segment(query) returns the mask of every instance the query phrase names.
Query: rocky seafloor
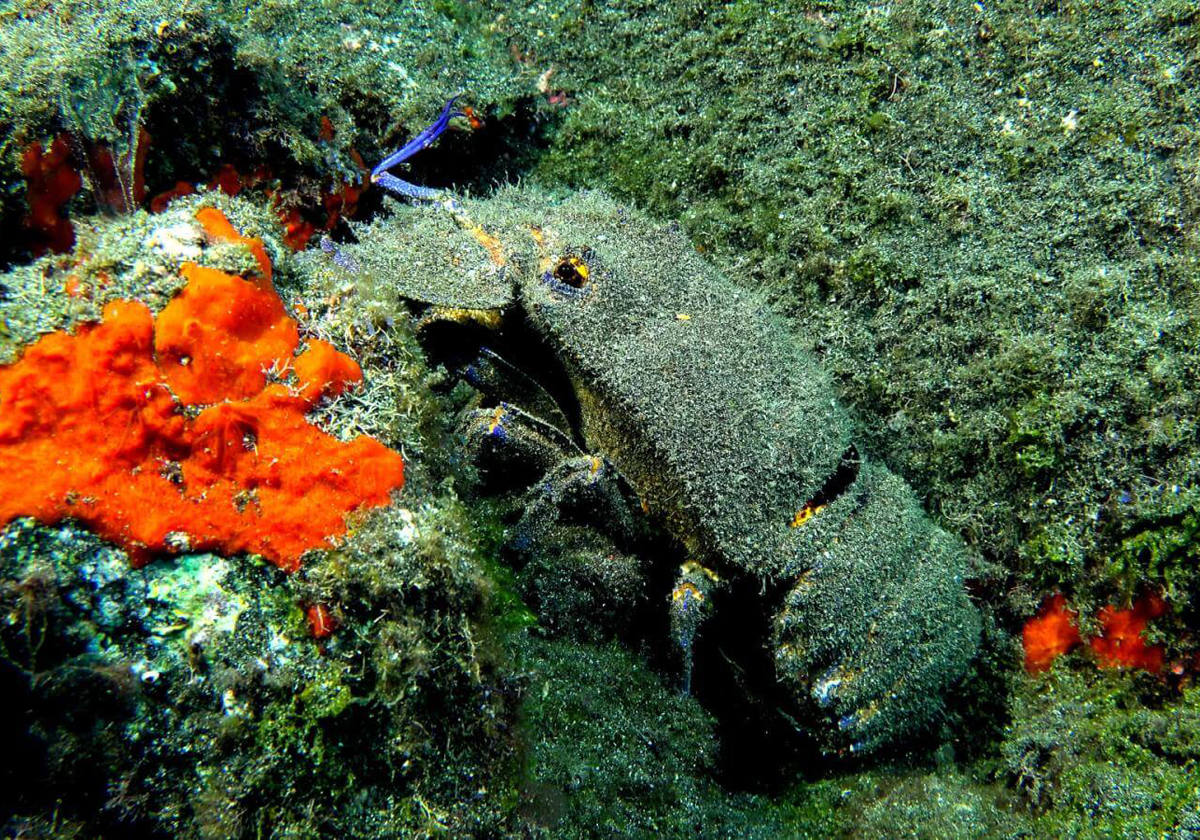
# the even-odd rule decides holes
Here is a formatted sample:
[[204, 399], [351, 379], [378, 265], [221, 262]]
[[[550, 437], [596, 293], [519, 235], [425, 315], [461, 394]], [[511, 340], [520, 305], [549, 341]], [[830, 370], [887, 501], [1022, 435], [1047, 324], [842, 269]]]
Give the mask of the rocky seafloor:
[[[266, 549], [236, 548], [270, 533], [204, 540], [173, 531], [153, 551], [121, 537], [157, 507], [141, 496], [110, 534], [85, 515], [10, 516], [0, 532], [0, 675], [10, 710], [0, 819], [10, 837], [1200, 837], [1200, 697], [1197, 693], [1200, 308], [1200, 13], [1192, 3], [538, 3], [200, 3], [173, 10], [152, 3], [9, 3], [0, 8], [0, 180], [0, 378], [49, 334], [93, 338], [113, 302], [138, 301], [160, 320], [185, 285], [184, 263], [260, 284], [267, 258], [278, 329], [292, 322], [303, 348], [328, 343], [361, 367], [361, 385], [308, 397], [297, 413], [332, 442], [368, 436], [404, 457], [404, 486], [288, 567]], [[408, 180], [485, 198], [515, 181], [569, 203], [572, 190], [598, 190], [677, 229], [734, 283], [763, 299], [831, 378], [863, 451], [908, 481], [933, 519], [971, 551], [967, 590], [983, 621], [979, 654], [922, 735], [861, 758], [824, 754], [780, 722], [770, 699], [723, 662], [719, 609], [689, 695], [683, 696], [665, 605], [680, 547], [648, 526], [624, 553], [594, 527], [562, 527], [553, 545], [512, 547], [525, 496], [499, 486], [466, 453], [459, 418], [477, 396], [430, 348], [421, 319], [371, 266], [403, 264], [413, 278], [457, 259], [449, 216], [430, 215], [370, 254], [357, 250], [417, 211], [369, 183], [368, 168], [433, 121], [449, 97], [471, 112], [396, 173]], [[162, 419], [174, 441], [200, 439], [216, 404], [235, 452], [269, 451], [266, 431], [247, 436], [257, 389]], [[199, 463], [153, 446], [129, 475], [156, 472], [195, 492]], [[7, 496], [31, 426], [13, 433], [14, 402], [0, 419]], [[298, 400], [303, 378], [253, 364], [258, 389]], [[269, 514], [270, 496], [239, 473], [238, 513]], [[128, 454], [150, 425], [138, 421], [91, 438]], [[263, 253], [197, 222], [199, 208], [214, 208]], [[90, 459], [64, 448], [46, 473]]]

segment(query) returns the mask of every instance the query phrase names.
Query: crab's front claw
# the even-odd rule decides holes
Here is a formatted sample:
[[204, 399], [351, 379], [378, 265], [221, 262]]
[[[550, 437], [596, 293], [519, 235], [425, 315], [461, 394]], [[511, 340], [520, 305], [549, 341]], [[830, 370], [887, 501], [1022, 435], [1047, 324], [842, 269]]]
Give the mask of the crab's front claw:
[[578, 449], [560, 429], [508, 403], [502, 402], [492, 407], [471, 409], [464, 413], [459, 427], [465, 440], [468, 457], [475, 465], [485, 486], [510, 489], [527, 487], [567, 459], [578, 454]]
[[854, 507], [812, 567], [798, 578], [774, 620], [774, 651], [777, 676], [808, 711], [822, 741], [834, 754], [861, 753], [919, 731], [934, 719], [948, 688], [963, 674], [978, 645], [981, 619], [964, 592], [965, 550], [961, 544], [930, 521], [905, 483], [880, 466], [865, 467], [844, 503]]
[[597, 456], [581, 455], [561, 462], [543, 476], [528, 492], [524, 505], [524, 513], [514, 529], [513, 538], [527, 544], [543, 542], [549, 531], [565, 523], [588, 524], [604, 533], [618, 545], [629, 546], [634, 538], [636, 529], [628, 501], [624, 494], [620, 478], [611, 464]]
[[517, 575], [517, 587], [527, 605], [536, 613], [541, 631], [554, 636], [566, 636], [576, 641], [602, 642], [627, 633], [644, 615], [648, 608], [647, 587], [643, 564], [637, 554], [625, 551], [600, 531], [589, 527], [557, 524], [540, 542], [525, 553], [524, 562]]

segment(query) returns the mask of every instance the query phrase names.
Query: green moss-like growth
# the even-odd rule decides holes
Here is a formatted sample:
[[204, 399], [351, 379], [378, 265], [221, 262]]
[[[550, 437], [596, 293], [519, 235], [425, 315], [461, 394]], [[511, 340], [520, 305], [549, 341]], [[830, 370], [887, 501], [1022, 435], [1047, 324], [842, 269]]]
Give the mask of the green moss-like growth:
[[0, 73], [14, 81], [0, 96], [0, 110], [7, 130], [0, 144], [0, 152], [8, 165], [15, 151], [13, 144], [66, 130], [82, 140], [111, 143], [118, 156], [128, 155], [149, 109], [157, 103], [187, 93], [186, 86], [197, 81], [190, 61], [204, 61], [203, 53], [214, 39], [212, 5], [203, 2], [171, 14], [158, 3], [137, 0], [119, 5], [70, 2], [56, 4], [53, 8], [34, 3], [13, 4], [24, 8], [6, 10], [0, 29]]
[[849, 801], [845, 810], [855, 815], [847, 821], [843, 836], [857, 840], [880, 837], [908, 840], [986, 840], [1022, 837], [1027, 825], [1019, 807], [1001, 785], [987, 783], [976, 777], [963, 774], [950, 766], [927, 771], [867, 772], [846, 780]]
[[[511, 38], [555, 61], [555, 84], [576, 93], [535, 173], [547, 183], [599, 186], [674, 219], [740, 283], [769, 289], [828, 365], [870, 445], [911, 481], [950, 525], [995, 558], [1019, 558], [1011, 571], [1027, 586], [1059, 581], [1100, 593], [1113, 586], [1102, 564], [1076, 562], [1115, 551], [1134, 524], [1112, 510], [1123, 491], [1141, 496], [1156, 486], [1195, 485], [1195, 388], [1197, 310], [1193, 279], [1200, 259], [1194, 234], [1200, 149], [1190, 125], [1200, 102], [1192, 76], [1198, 35], [1195, 12], [1178, 4], [1072, 3], [1048, 7], [1007, 1], [966, 8], [924, 0], [887, 8], [841, 3], [727, 4], [716, 10], [689, 4], [560, 7], [550, 22], [534, 9], [504, 19]], [[1047, 553], [1031, 545], [1047, 534], [1070, 550], [1047, 571]]]
[[762, 838], [831, 836], [836, 792], [828, 788], [796, 792], [792, 800], [774, 804], [764, 798], [721, 790], [713, 780], [716, 743], [713, 737], [713, 723], [694, 700], [671, 693], [635, 659], [616, 646], [588, 647], [565, 642], [528, 639], [520, 644], [520, 665], [532, 671], [522, 718], [526, 771], [519, 814], [534, 836], [552, 838], [636, 838], [652, 834], [665, 838], [722, 837]]
[[[241, 271], [249, 258], [243, 247], [207, 246], [193, 219], [197, 203], [218, 203], [242, 231], [263, 234], [275, 259], [277, 285], [292, 304], [312, 299], [305, 332], [352, 345], [370, 385], [326, 406], [313, 420], [343, 437], [367, 432], [409, 455], [404, 503], [355, 518], [344, 544], [306, 556], [303, 570], [290, 577], [263, 563], [204, 555], [170, 558], [135, 571], [123, 554], [69, 525], [46, 529], [23, 519], [0, 533], [0, 597], [11, 620], [0, 629], [0, 662], [8, 694], [24, 698], [30, 715], [10, 722], [25, 772], [9, 779], [10, 805], [0, 816], [7, 830], [40, 829], [54, 810], [65, 833], [77, 818], [94, 837], [116, 829], [189, 838], [461, 835], [501, 831], [511, 809], [505, 789], [512, 752], [505, 728], [512, 709], [491, 631], [513, 608], [502, 598], [494, 607], [478, 550], [490, 537], [455, 497], [441, 469], [450, 455], [441, 438], [449, 421], [427, 387], [436, 380], [423, 365], [407, 328], [382, 330], [366, 309], [328, 306], [328, 293], [279, 249], [271, 217], [244, 200], [207, 195], [181, 200], [162, 216], [136, 215], [94, 223], [95, 235], [80, 245], [80, 265], [46, 259], [38, 268], [58, 289], [71, 269], [90, 287], [87, 298], [35, 294], [37, 270], [19, 270], [6, 278], [20, 294], [3, 311], [19, 341], [93, 317], [106, 300], [129, 296], [159, 308], [178, 285], [177, 266], [184, 259]], [[316, 607], [336, 632], [315, 640], [310, 611]]]
[[[0, 92], [0, 182], [5, 188], [0, 218], [17, 230], [27, 213], [21, 158], [32, 145], [63, 136], [69, 143], [69, 166], [82, 174], [87, 189], [64, 209], [130, 210], [140, 202], [140, 177], [150, 197], [178, 183], [207, 184], [228, 165], [273, 194], [277, 205], [298, 210], [320, 225], [328, 220], [321, 201], [346, 183], [363, 184], [365, 170], [424, 127], [452, 95], [465, 93], [490, 118], [480, 140], [454, 130], [440, 143], [452, 151], [421, 156], [436, 181], [491, 183], [496, 173], [470, 162], [466, 150], [475, 148], [487, 162], [516, 168], [533, 144], [524, 125], [529, 115], [513, 120], [537, 77], [515, 65], [506, 40], [480, 8], [457, 4], [399, 6], [384, 2], [288, 2], [251, 5], [205, 0], [172, 11], [152, 2], [101, 4], [71, 0], [53, 5], [19, 2], [0, 15], [0, 74], [15, 81]], [[20, 241], [4, 242], [0, 265], [38, 253], [35, 235], [26, 230]], [[104, 149], [112, 151], [112, 166], [102, 161]]]
[[1025, 679], [1013, 697], [1013, 719], [1000, 750], [1007, 773], [1032, 810], [1035, 833], [1039, 836], [1110, 837], [1168, 836], [1193, 809], [1195, 800], [1194, 774], [1200, 757], [1200, 708], [1196, 691], [1189, 688], [1181, 698], [1159, 699], [1154, 683], [1122, 675], [1080, 675], [1058, 667], [1049, 676]]
[[1120, 595], [1127, 600], [1135, 596], [1146, 581], [1153, 581], [1179, 611], [1195, 610], [1197, 590], [1195, 583], [1196, 562], [1200, 554], [1197, 538], [1200, 533], [1200, 495], [1195, 488], [1169, 487], [1144, 499], [1127, 498], [1128, 504], [1135, 509], [1128, 517], [1130, 531], [1111, 554], [1106, 570], [1107, 575], [1117, 583]]
[[[503, 824], [507, 811], [502, 795], [482, 800], [474, 795], [480, 785], [504, 786], [491, 775], [506, 766], [502, 695], [495, 695], [489, 655], [475, 634], [487, 617], [462, 527], [450, 501], [444, 509], [429, 505], [415, 517], [393, 510], [370, 521], [346, 551], [312, 560], [300, 577], [286, 578], [271, 568], [201, 555], [133, 571], [123, 554], [70, 527], [49, 530], [21, 520], [0, 534], [0, 599], [13, 620], [0, 634], [5, 691], [26, 698], [31, 714], [8, 721], [10, 741], [20, 759], [6, 780], [10, 805], [0, 816], [7, 828], [36, 824], [52, 805], [66, 822], [76, 817], [101, 834], [116, 824], [186, 838], [223, 837], [416, 836], [423, 832], [488, 830]], [[314, 641], [298, 604], [325, 604], [340, 626], [330, 639]]]
[[[421, 4], [400, 6], [387, 2], [351, 3], [337, 2], [313, 3], [291, 0], [249, 8], [235, 3], [218, 3], [236, 38], [238, 63], [250, 69], [262, 92], [264, 112], [257, 117], [285, 144], [292, 158], [307, 165], [324, 168], [339, 164], [347, 176], [360, 177], [347, 153], [353, 145], [373, 159], [399, 145], [399, 128], [410, 136], [434, 118], [449, 96], [466, 91], [479, 103], [511, 101], [518, 88], [504, 41], [488, 27], [489, 21], [479, 8], [461, 4]], [[317, 143], [322, 117], [329, 119], [335, 132], [332, 144]], [[337, 150], [337, 160], [329, 158], [329, 149]]]

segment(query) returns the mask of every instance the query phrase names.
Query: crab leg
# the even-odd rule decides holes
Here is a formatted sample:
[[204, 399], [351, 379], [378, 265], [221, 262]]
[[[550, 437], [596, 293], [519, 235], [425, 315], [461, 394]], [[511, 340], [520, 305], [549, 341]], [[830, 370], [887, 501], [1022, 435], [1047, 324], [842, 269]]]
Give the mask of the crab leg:
[[446, 130], [450, 121], [456, 117], [466, 116], [465, 112], [453, 110], [454, 104], [459, 97], [457, 95], [447, 102], [437, 120], [415, 136], [401, 148], [383, 159], [371, 172], [370, 180], [399, 195], [420, 200], [435, 200], [441, 196], [443, 190], [415, 185], [390, 174], [386, 170], [408, 159], [429, 146]]

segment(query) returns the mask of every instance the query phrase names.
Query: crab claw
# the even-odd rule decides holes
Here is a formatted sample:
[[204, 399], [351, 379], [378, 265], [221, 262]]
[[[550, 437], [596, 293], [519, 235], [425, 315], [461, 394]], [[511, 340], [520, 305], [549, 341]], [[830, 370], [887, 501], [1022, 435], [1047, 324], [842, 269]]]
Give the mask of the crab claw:
[[869, 466], [839, 503], [848, 507], [838, 534], [787, 594], [774, 622], [774, 651], [777, 676], [808, 709], [827, 748], [836, 754], [863, 753], [912, 733], [929, 724], [940, 710], [940, 699], [964, 671], [978, 644], [981, 623], [962, 586], [962, 545], [928, 519], [905, 483], [882, 467]]

